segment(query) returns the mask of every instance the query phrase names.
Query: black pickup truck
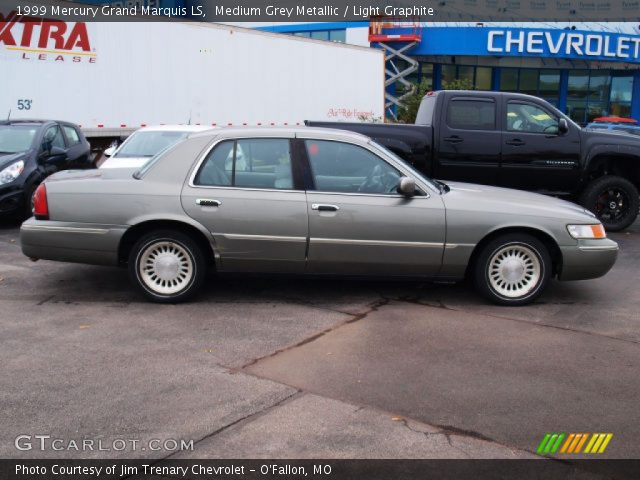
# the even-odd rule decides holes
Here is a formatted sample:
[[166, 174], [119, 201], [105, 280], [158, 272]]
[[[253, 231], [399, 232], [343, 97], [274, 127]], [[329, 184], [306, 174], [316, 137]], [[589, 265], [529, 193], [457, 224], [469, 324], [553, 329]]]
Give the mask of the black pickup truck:
[[529, 190], [552, 195], [569, 197], [595, 213], [607, 229], [613, 231], [624, 229], [635, 221], [639, 211], [640, 161], [640, 138], [626, 134], [583, 129], [547, 102], [536, 97], [512, 93], [469, 91], [439, 91], [428, 93], [422, 100], [414, 125], [306, 121], [306, 125], [351, 130], [368, 136], [388, 148], [428, 176], [442, 180], [455, 180]]

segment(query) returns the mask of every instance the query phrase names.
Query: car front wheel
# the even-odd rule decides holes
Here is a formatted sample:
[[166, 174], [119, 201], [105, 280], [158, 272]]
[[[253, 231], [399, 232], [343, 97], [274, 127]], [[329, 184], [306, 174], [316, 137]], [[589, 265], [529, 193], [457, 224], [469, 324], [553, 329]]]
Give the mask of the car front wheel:
[[477, 287], [484, 296], [496, 304], [511, 306], [517, 306], [529, 304], [541, 294], [550, 278], [552, 267], [551, 257], [545, 245], [535, 237], [525, 234], [507, 234], [491, 240], [480, 252], [475, 265], [475, 279]]
[[140, 238], [135, 244], [130, 252], [128, 264], [130, 277], [134, 283], [146, 297], [153, 301], [163, 303], [177, 303], [187, 300], [197, 293], [201, 288], [206, 275], [206, 262], [202, 251], [195, 241], [187, 235], [177, 231], [163, 230], [149, 233]]

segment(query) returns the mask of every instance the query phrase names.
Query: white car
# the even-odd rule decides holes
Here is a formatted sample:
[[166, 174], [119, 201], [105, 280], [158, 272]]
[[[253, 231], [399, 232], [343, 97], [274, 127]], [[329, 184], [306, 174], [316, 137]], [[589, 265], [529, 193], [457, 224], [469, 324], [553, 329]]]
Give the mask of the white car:
[[144, 127], [136, 131], [131, 135], [118, 147], [111, 147], [103, 153], [108, 157], [100, 166], [100, 168], [139, 168], [152, 157], [181, 140], [187, 137], [190, 133], [209, 130], [213, 127], [196, 125], [163, 125]]

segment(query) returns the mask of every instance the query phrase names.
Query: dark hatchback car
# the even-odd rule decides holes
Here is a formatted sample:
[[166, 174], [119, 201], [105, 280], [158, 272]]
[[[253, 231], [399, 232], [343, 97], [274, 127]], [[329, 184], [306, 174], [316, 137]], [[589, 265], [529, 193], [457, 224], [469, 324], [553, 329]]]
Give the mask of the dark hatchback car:
[[72, 123], [46, 120], [0, 120], [0, 218], [9, 216], [23, 218], [31, 216], [32, 196], [37, 186], [48, 176], [57, 171], [76, 168], [81, 169], [93, 167], [90, 154], [90, 145], [78, 127]]

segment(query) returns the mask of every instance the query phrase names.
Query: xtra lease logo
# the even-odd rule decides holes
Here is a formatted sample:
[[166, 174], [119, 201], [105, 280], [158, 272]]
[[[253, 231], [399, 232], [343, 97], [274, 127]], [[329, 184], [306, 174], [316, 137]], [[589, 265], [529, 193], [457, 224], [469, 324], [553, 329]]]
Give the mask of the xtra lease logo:
[[36, 60], [64, 62], [69, 61], [74, 63], [83, 62], [95, 63], [96, 54], [92, 50], [86, 23], [82, 22], [70, 22], [20, 15], [15, 10], [6, 15], [0, 14], [0, 45], [11, 51], [18, 52], [23, 60]]
[[537, 449], [537, 454], [578, 454], [582, 453], [587, 454], [603, 454], [613, 436], [613, 433], [547, 433], [540, 443]]

